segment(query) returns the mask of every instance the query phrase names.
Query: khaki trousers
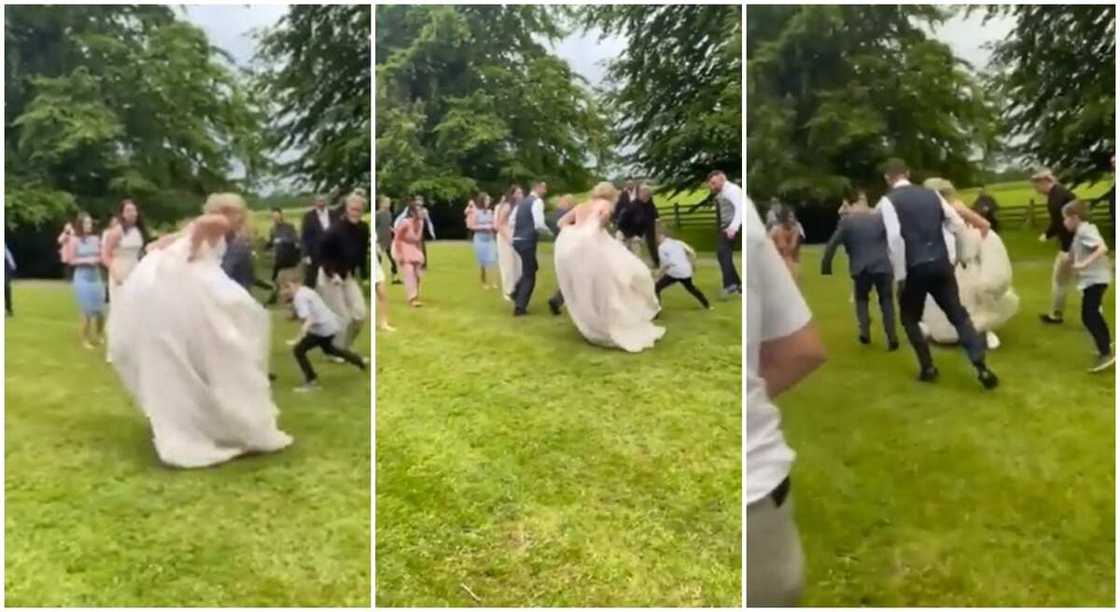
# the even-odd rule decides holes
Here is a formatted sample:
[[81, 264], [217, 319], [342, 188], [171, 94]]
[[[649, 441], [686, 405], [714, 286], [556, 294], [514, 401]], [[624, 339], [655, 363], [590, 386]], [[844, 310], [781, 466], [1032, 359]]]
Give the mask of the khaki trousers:
[[787, 496], [779, 508], [771, 497], [767, 497], [748, 505], [746, 521], [747, 573], [747, 607], [793, 607], [798, 605], [803, 589], [803, 556], [798, 533], [793, 518], [793, 496]]

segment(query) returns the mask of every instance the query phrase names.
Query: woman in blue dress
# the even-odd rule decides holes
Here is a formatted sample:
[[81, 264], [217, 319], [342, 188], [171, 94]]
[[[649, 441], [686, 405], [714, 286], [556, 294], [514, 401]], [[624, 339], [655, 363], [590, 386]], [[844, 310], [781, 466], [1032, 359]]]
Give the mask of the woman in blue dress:
[[88, 214], [82, 213], [79, 217], [74, 231], [66, 243], [66, 261], [73, 269], [72, 284], [74, 293], [81, 315], [80, 335], [83, 347], [92, 349], [103, 341], [104, 322], [105, 289], [101, 276], [101, 241], [94, 229], [93, 221]]
[[497, 250], [495, 218], [490, 196], [484, 193], [477, 199], [474, 211], [468, 218], [468, 227], [473, 233], [473, 245], [475, 257], [480, 269], [481, 282], [484, 289], [493, 289], [498, 286], [493, 282], [488, 282], [488, 270], [493, 270], [497, 263]]

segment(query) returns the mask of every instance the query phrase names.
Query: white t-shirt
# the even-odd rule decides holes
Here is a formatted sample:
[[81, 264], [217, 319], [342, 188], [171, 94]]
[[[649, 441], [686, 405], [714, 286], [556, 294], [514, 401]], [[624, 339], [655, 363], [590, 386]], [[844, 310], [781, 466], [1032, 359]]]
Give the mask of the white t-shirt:
[[745, 460], [746, 464], [745, 501], [748, 505], [763, 498], [789, 475], [795, 453], [787, 446], [780, 428], [781, 417], [778, 409], [767, 396], [765, 382], [758, 374], [760, 345], [767, 341], [788, 336], [802, 329], [810, 322], [811, 312], [771, 241], [752, 201], [747, 196], [743, 220], [745, 243], [743, 258], [745, 267], [746, 293], [743, 299], [746, 305], [747, 336]]
[[662, 266], [666, 268], [666, 272], [670, 277], [679, 279], [690, 278], [693, 274], [693, 267], [688, 255], [688, 249], [683, 242], [670, 238], [665, 238], [658, 247], [658, 255]]
[[336, 315], [329, 308], [317, 292], [307, 287], [300, 287], [293, 297], [293, 304], [297, 317], [302, 321], [311, 321], [309, 333], [323, 337], [330, 337], [336, 335], [341, 329], [341, 325]]

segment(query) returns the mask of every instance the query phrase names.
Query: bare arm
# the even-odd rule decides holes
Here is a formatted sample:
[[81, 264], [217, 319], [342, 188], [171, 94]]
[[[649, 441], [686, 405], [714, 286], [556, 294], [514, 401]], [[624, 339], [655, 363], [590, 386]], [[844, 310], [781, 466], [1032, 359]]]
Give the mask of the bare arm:
[[1074, 264], [1075, 269], [1082, 269], [1093, 263], [1093, 262], [1102, 257], [1108, 252], [1108, 247], [1102, 240], [1093, 252], [1081, 261]]
[[200, 248], [204, 242], [212, 245], [229, 232], [231, 228], [229, 221], [223, 215], [209, 214], [200, 217], [192, 224], [190, 234], [190, 254], [189, 259], [194, 260]]
[[759, 350], [759, 376], [765, 380], [767, 393], [770, 398], [774, 398], [791, 388], [821, 366], [827, 359], [823, 345], [813, 323], [811, 322], [792, 334], [761, 343]]

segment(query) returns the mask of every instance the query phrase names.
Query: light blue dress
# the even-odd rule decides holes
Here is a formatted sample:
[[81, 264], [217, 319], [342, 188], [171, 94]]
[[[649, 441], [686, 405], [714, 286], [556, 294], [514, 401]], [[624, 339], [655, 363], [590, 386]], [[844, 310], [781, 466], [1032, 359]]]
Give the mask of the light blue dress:
[[[72, 283], [76, 300], [83, 316], [93, 316], [103, 314], [105, 301], [105, 288], [102, 281], [99, 264], [82, 264], [74, 266]], [[73, 253], [75, 259], [99, 256], [101, 249], [100, 238], [96, 236], [87, 236], [83, 238], [71, 238], [77, 241]]]
[[[474, 231], [473, 244], [476, 260], [480, 266], [487, 267], [497, 265], [497, 245], [494, 233], [490, 231]], [[495, 218], [493, 210], [483, 209], [477, 209], [474, 213], [474, 225], [480, 230], [493, 230]]]

